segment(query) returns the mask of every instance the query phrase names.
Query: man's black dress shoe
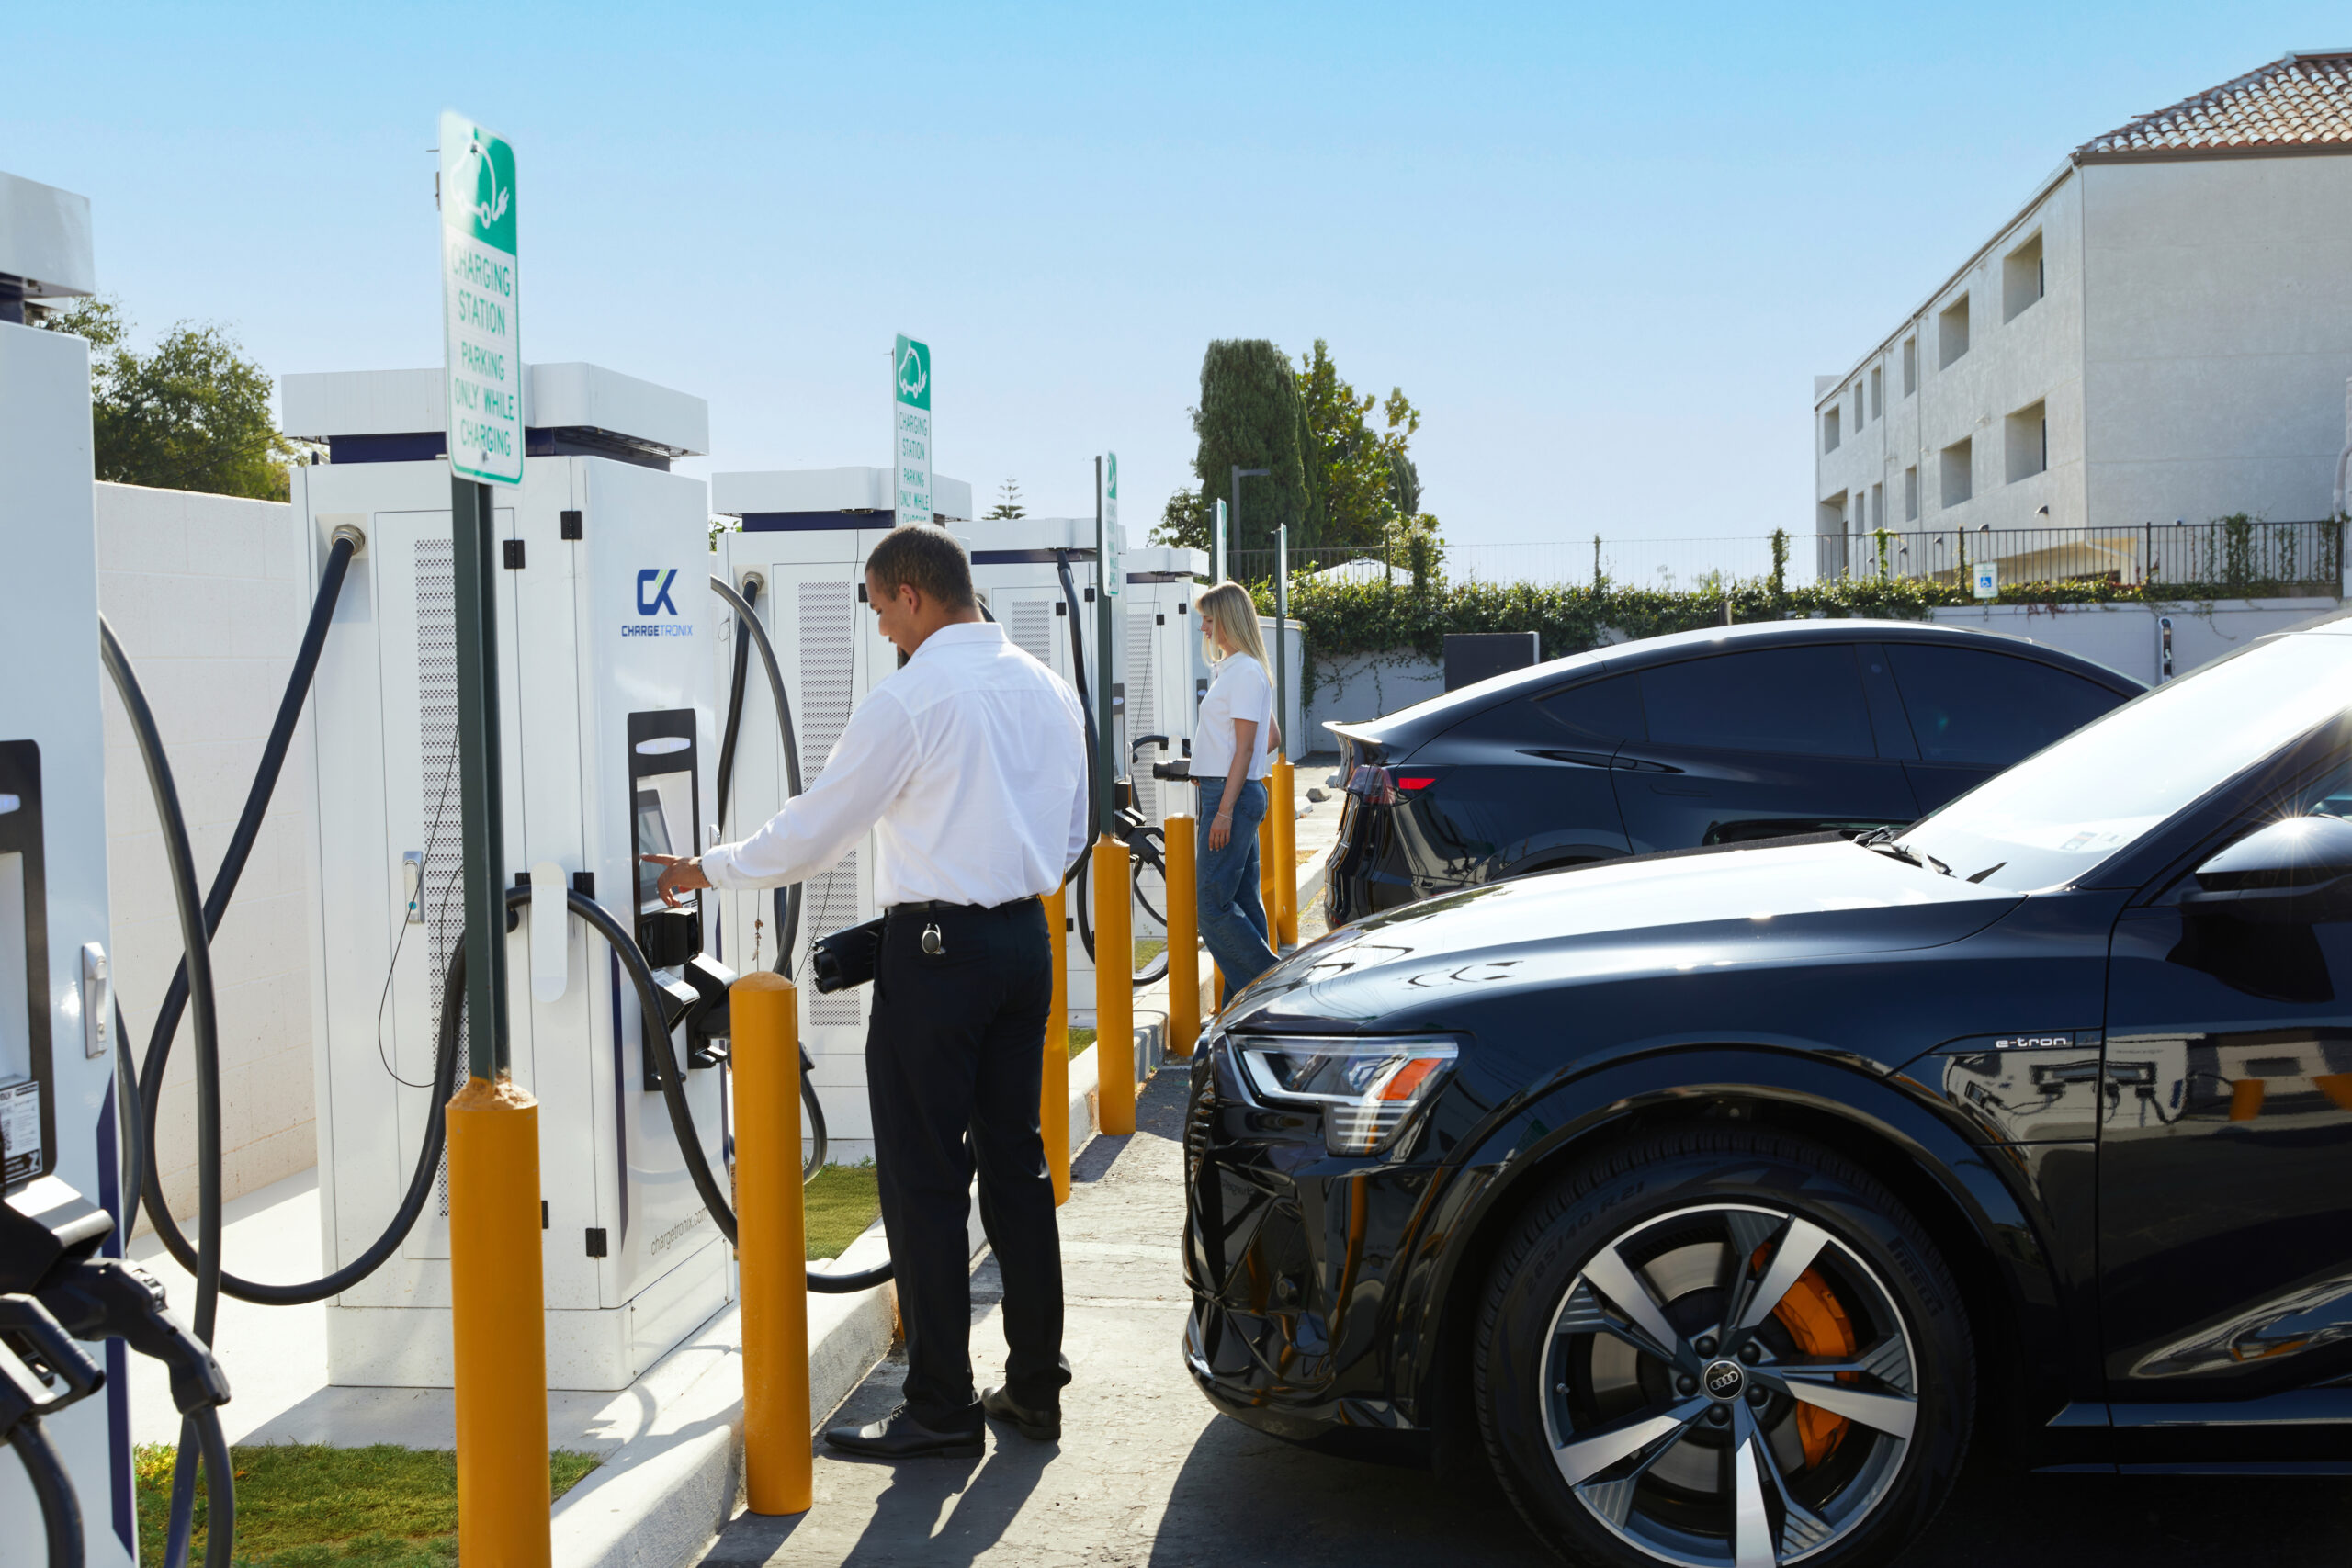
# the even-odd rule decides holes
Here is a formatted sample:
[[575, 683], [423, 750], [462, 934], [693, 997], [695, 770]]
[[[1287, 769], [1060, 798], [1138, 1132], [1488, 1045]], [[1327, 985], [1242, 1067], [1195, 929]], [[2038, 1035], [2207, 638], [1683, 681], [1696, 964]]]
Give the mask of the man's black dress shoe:
[[828, 1429], [825, 1435], [828, 1445], [848, 1453], [888, 1460], [930, 1457], [980, 1458], [984, 1450], [984, 1427], [966, 1432], [936, 1431], [919, 1422], [903, 1404], [882, 1419], [861, 1427], [844, 1426]]
[[1058, 1408], [1041, 1410], [1028, 1408], [1019, 1404], [1005, 1388], [990, 1388], [983, 1393], [980, 1403], [986, 1416], [1012, 1422], [1023, 1437], [1038, 1441], [1057, 1441], [1061, 1430]]

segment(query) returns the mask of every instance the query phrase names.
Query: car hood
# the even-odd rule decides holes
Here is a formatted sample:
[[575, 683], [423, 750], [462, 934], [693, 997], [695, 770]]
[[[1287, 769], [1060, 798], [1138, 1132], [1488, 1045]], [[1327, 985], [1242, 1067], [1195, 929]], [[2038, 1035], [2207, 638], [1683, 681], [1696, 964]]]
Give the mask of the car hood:
[[1370, 919], [1307, 945], [1258, 979], [1239, 999], [1231, 1021], [1261, 1027], [1440, 1025], [1454, 1002], [1580, 981], [1677, 975], [1932, 947], [1956, 942], [1988, 926], [2020, 902], [2020, 896], [1974, 886], [1842, 840], [1667, 855], [1538, 874], [1455, 893]]

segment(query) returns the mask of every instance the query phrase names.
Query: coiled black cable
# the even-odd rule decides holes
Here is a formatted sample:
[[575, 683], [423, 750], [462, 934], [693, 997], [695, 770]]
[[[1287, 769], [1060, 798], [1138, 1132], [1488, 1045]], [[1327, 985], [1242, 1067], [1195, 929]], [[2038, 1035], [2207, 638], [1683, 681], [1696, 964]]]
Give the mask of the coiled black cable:
[[146, 1166], [145, 1120], [138, 1077], [128, 1045], [129, 1037], [119, 999], [113, 1005], [116, 1041], [115, 1077], [118, 1098], [117, 1122], [120, 1148], [119, 1212], [116, 1216], [119, 1234], [126, 1246], [134, 1227], [143, 1189]]
[[[252, 785], [202, 912], [208, 977], [209, 938], [219, 928], [264, 823], [320, 660], [332, 616], [358, 541], [355, 534], [339, 530], [330, 548], [306, 630]], [[320, 1302], [353, 1287], [389, 1259], [413, 1228], [433, 1187], [442, 1151], [443, 1128], [437, 1112], [431, 1117], [403, 1201], [388, 1228], [352, 1262], [313, 1280], [275, 1285], [243, 1279], [215, 1266], [216, 1289], [255, 1304], [293, 1305]], [[191, 948], [184, 956], [159, 1011], [141, 1077], [145, 1207], [160, 1241], [181, 1266], [195, 1271], [202, 1248], [192, 1248], [164, 1199], [154, 1150], [162, 1085], [189, 986]], [[433, 1104], [437, 1108], [454, 1093], [454, 1065], [436, 1064]], [[217, 1171], [218, 1156], [204, 1154], [199, 1138], [200, 1178]], [[209, 1343], [209, 1320], [203, 1313], [201, 1280], [197, 1333]], [[210, 1221], [217, 1200], [199, 1198], [199, 1226]], [[199, 1103], [208, 1076], [199, 1064]], [[217, 1100], [217, 1060], [210, 1076]]]
[[[802, 778], [789, 699], [771, 642], [750, 601], [715, 574], [709, 580], [712, 590], [733, 609], [759, 651], [777, 713], [784, 749], [788, 799], [802, 794]], [[798, 887], [776, 888], [775, 904], [780, 938], [775, 972], [790, 976], [792, 951], [797, 939], [803, 899]], [[746, 650], [738, 643], [734, 695], [730, 703], [729, 735], [730, 745], [742, 687]], [[723, 820], [727, 796], [727, 782], [721, 782], [720, 808]]]
[[[190, 1326], [203, 1343], [211, 1343], [221, 1282], [221, 1172], [220, 1065], [216, 1004], [208, 939], [184, 813], [151, 706], [108, 622], [100, 615], [100, 653], [131, 724], [158, 813], [181, 931], [188, 1002], [192, 1009], [198, 1077], [198, 1243], [189, 1258], [184, 1235], [178, 1256], [196, 1278], [196, 1301]], [[194, 1454], [205, 1438], [194, 1417], [184, 1417], [167, 1541], [166, 1562], [184, 1562], [194, 1501]], [[232, 1531], [208, 1534], [207, 1568], [230, 1568]], [[212, 1488], [232, 1488], [224, 1447]], [[151, 1144], [146, 1176], [156, 1182]], [[233, 1518], [233, 1498], [226, 1507]], [[159, 1201], [153, 1212], [165, 1213]]]
[[82, 1568], [85, 1560], [83, 1526], [77, 1498], [66, 1476], [60, 1455], [37, 1416], [26, 1416], [8, 1432], [7, 1442], [20, 1459], [39, 1505], [51, 1568]]

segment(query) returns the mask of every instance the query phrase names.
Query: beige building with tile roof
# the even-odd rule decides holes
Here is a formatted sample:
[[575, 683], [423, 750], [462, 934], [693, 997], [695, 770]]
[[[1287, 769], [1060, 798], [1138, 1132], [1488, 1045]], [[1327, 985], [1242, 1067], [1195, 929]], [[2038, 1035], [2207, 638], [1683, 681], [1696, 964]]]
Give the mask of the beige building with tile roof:
[[1952, 534], [2053, 527], [2084, 529], [2076, 558], [2015, 561], [2012, 578], [2132, 570], [2148, 525], [2245, 513], [2279, 522], [2327, 519], [2340, 503], [2352, 359], [2352, 49], [2297, 52], [2083, 143], [1987, 242], [1846, 373], [1815, 378], [1816, 535], [1823, 572], [1876, 570], [1877, 528], [1900, 534], [1898, 574], [1942, 569]]

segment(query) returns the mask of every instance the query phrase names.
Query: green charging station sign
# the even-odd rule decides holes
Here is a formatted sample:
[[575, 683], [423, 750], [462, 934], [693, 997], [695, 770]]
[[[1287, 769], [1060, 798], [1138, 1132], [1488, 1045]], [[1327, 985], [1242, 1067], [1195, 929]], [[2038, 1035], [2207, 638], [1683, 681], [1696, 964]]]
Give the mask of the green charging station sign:
[[933, 523], [932, 453], [932, 351], [925, 344], [899, 333], [893, 354], [893, 427], [895, 483], [894, 521], [899, 525]]
[[447, 453], [453, 475], [479, 482], [519, 485], [524, 468], [523, 364], [520, 359], [514, 160], [511, 144], [453, 111], [444, 111], [440, 122], [442, 249], [445, 306], [445, 383]]

